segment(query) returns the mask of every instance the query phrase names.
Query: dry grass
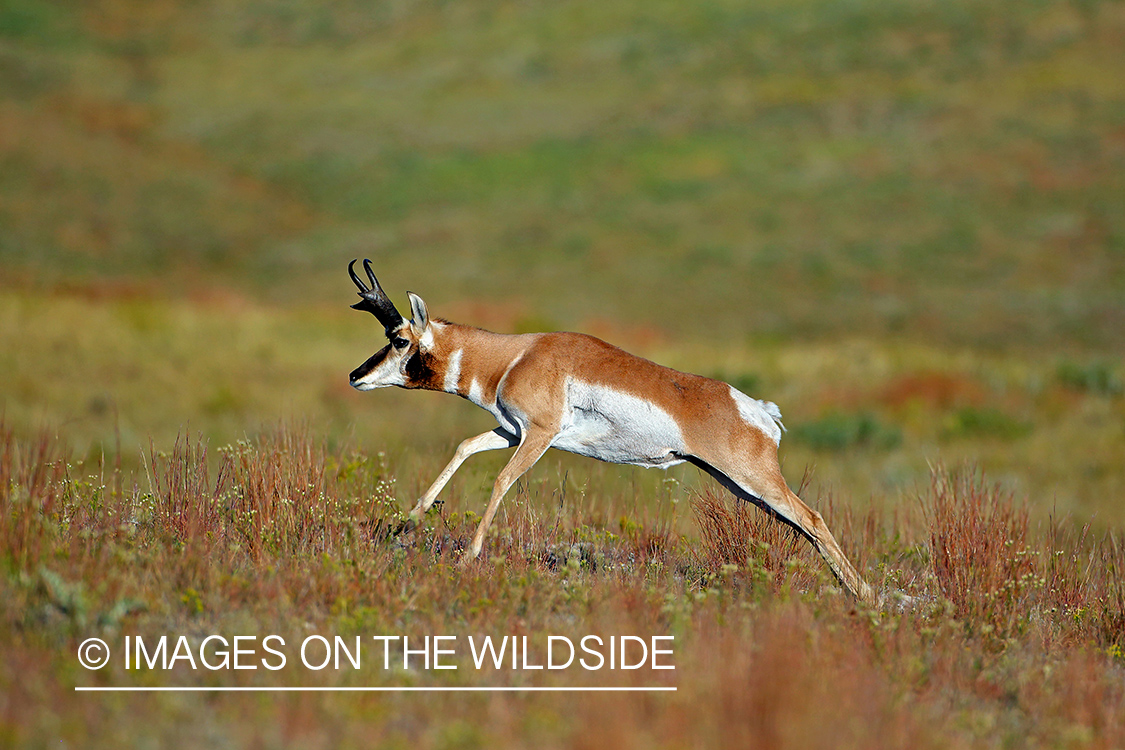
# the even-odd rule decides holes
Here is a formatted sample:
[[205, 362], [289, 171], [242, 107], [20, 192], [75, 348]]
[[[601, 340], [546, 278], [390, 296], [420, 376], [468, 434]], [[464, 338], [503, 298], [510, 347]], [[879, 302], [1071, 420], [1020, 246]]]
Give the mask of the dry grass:
[[1118, 654], [1125, 645], [1125, 611], [1121, 573], [1125, 564], [1118, 533], [1111, 531], [1100, 539], [1091, 539], [1089, 525], [1078, 528], [1052, 517], [1038, 535], [1031, 532], [1026, 503], [1018, 502], [1011, 494], [986, 483], [982, 475], [970, 472], [952, 473], [936, 471], [925, 505], [929, 527], [932, 572], [939, 590], [959, 619], [1002, 648], [1002, 640], [1036, 631], [1041, 637], [1066, 639], [1072, 643], [1086, 643]]
[[[706, 489], [692, 499], [692, 509], [700, 528], [701, 540], [699, 556], [710, 574], [730, 578], [764, 590], [781, 590], [787, 588], [801, 591], [808, 590], [817, 583], [817, 562], [808, 552], [807, 542], [795, 529], [749, 504], [732, 499], [716, 490]], [[812, 473], [806, 472], [797, 493], [801, 495], [808, 485]]]
[[[816, 501], [867, 577], [921, 596], [928, 604], [911, 614], [870, 611], [841, 594], [805, 542], [761, 512], [705, 491], [692, 500], [701, 540], [677, 534], [668, 515], [639, 515], [628, 494], [605, 498], [601, 511], [552, 488], [525, 483], [514, 492], [481, 561], [462, 569], [454, 564], [473, 532], [474, 515], [445, 508], [411, 538], [385, 534], [400, 516], [388, 467], [344, 449], [330, 450], [306, 429], [282, 426], [211, 456], [200, 439], [181, 437], [166, 454], [152, 449], [141, 476], [125, 475], [106, 460], [90, 466], [69, 462], [66, 446], [49, 437], [26, 441], [0, 430], [0, 531], [3, 597], [0, 735], [6, 744], [107, 746], [138, 740], [192, 747], [300, 745], [304, 747], [396, 746], [677, 747], [871, 747], [1118, 746], [1125, 741], [1125, 610], [1120, 539], [1114, 533], [1098, 538], [1057, 518], [1041, 529], [1029, 524], [1024, 504], [970, 472], [935, 471], [933, 483], [913, 500], [925, 513], [858, 516], [838, 502]], [[126, 671], [116, 661], [100, 673], [85, 672], [73, 661], [78, 642], [92, 635], [117, 643], [123, 635], [277, 633], [294, 643], [309, 632], [342, 635], [404, 634], [507, 635], [675, 635], [675, 672], [346, 671], [265, 673]], [[73, 685], [655, 684], [675, 684], [676, 694], [475, 696], [100, 696], [73, 693]]]

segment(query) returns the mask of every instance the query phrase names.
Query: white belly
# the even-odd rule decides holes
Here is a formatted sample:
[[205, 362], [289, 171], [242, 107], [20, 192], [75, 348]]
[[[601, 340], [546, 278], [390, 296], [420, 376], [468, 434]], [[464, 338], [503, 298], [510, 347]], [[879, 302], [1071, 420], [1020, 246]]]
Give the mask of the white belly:
[[670, 414], [643, 399], [603, 386], [568, 378], [566, 403], [560, 431], [552, 443], [552, 447], [609, 462], [664, 468], [683, 462], [685, 447], [682, 432]]

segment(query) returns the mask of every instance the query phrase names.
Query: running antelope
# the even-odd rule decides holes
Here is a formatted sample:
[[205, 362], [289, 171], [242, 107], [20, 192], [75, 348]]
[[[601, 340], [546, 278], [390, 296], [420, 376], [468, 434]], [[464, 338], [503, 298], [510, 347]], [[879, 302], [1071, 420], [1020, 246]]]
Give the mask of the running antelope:
[[350, 263], [349, 272], [362, 300], [351, 307], [374, 314], [390, 342], [350, 374], [350, 385], [362, 391], [391, 386], [442, 391], [462, 396], [493, 415], [500, 427], [463, 441], [446, 467], [412, 509], [407, 526], [416, 525], [463, 462], [477, 452], [516, 447], [514, 454], [497, 476], [490, 500], [464, 560], [477, 558], [501, 501], [512, 485], [551, 447], [609, 462], [664, 468], [688, 461], [710, 474], [738, 497], [769, 510], [799, 530], [813, 544], [842, 584], [859, 599], [874, 603], [873, 591], [848, 561], [818, 512], [809, 508], [786, 485], [776, 455], [783, 429], [780, 410], [774, 403], [754, 399], [723, 382], [671, 369], [628, 353], [594, 337], [576, 333], [499, 334], [430, 317], [424, 300], [408, 291], [412, 319], [406, 322], [386, 295], [365, 258], [368, 285], [363, 283]]

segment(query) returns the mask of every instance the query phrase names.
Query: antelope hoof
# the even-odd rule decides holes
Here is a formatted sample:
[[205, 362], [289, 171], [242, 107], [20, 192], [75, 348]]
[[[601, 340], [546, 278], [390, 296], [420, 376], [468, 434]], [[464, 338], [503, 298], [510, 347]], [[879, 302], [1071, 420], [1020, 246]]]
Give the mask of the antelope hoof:
[[464, 551], [458, 562], [458, 566], [462, 569], [468, 568], [471, 565], [476, 562], [479, 556], [479, 551], [470, 547]]
[[925, 597], [910, 596], [898, 589], [881, 593], [877, 602], [878, 609], [888, 612], [903, 614], [922, 611], [926, 604]]

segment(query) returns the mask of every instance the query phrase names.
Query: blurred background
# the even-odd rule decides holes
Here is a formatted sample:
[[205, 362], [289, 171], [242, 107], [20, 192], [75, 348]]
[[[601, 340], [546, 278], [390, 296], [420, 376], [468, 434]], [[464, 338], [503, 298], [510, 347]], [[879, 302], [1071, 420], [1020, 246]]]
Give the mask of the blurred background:
[[[490, 417], [449, 395], [351, 391], [346, 374], [382, 345], [375, 320], [353, 312], [347, 261], [370, 256], [387, 292], [404, 308], [406, 289], [422, 294], [435, 315], [500, 331], [583, 330], [680, 369], [718, 377], [780, 404], [790, 430], [781, 448], [791, 483], [811, 464], [818, 480], [855, 503], [927, 482], [930, 464], [973, 462], [1047, 512], [1071, 513], [1100, 525], [1125, 521], [1125, 411], [1121, 354], [1125, 345], [1125, 3], [1094, 0], [765, 0], [761, 2], [631, 0], [492, 2], [481, 0], [0, 0], [0, 411], [12, 430], [57, 430], [89, 462], [119, 449], [127, 464], [191, 431], [221, 446], [279, 420], [299, 420], [327, 438], [388, 455], [406, 501], [426, 483], [460, 439], [490, 427]], [[556, 458], [559, 474], [573, 478], [637, 472]], [[466, 482], [486, 484], [501, 458], [482, 457]]]

